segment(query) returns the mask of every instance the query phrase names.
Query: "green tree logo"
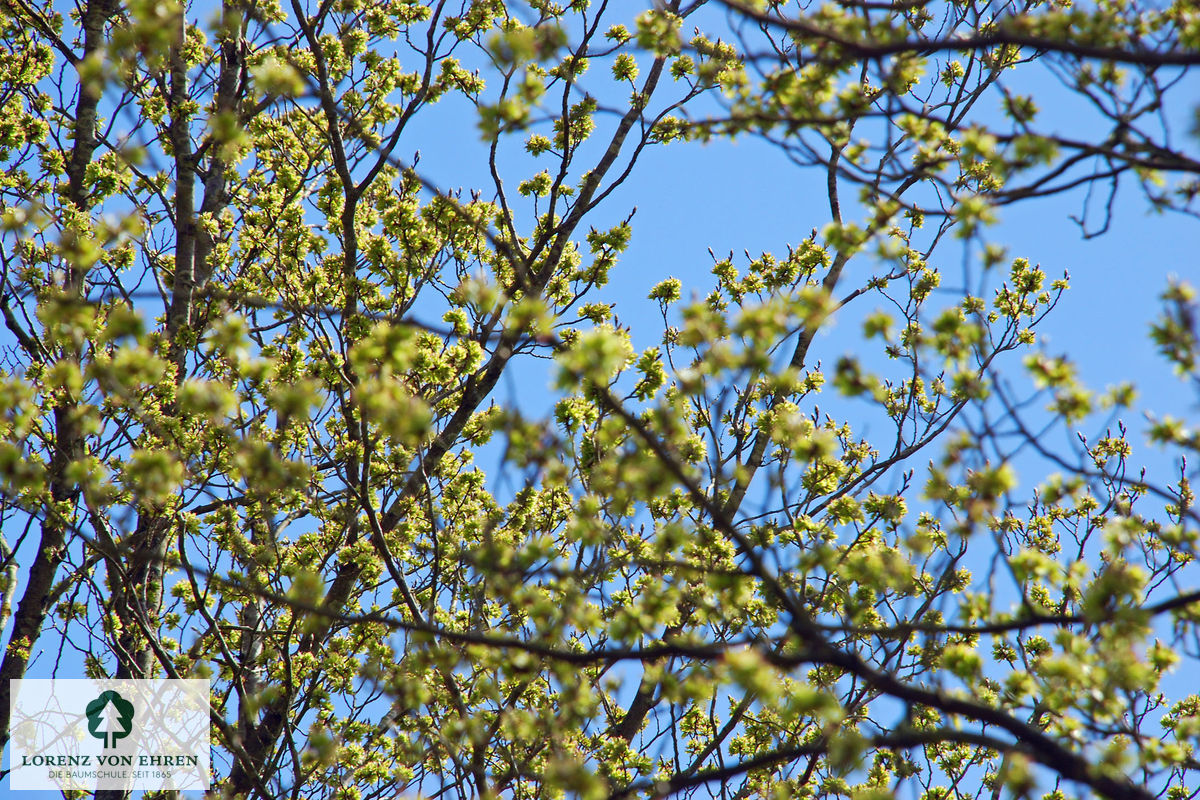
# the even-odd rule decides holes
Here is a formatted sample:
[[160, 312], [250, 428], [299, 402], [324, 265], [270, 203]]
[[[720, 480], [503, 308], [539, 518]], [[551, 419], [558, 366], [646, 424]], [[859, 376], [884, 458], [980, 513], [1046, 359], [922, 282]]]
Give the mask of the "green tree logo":
[[94, 737], [101, 739], [105, 748], [114, 747], [117, 741], [128, 736], [132, 729], [132, 722], [134, 711], [133, 705], [122, 697], [118, 692], [110, 690], [102, 693], [86, 707], [89, 733]]

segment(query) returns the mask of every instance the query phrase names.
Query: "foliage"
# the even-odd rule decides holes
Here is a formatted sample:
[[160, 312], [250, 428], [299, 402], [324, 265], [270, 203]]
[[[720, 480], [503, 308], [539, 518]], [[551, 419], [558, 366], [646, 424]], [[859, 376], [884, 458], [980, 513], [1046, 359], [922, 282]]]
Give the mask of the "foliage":
[[[1200, 456], [1200, 437], [1182, 420], [1154, 418], [1148, 435], [1179, 462], [1167, 481], [1141, 469], [1138, 437], [1114, 423], [1074, 451], [1053, 449], [1045, 429], [1082, 426], [1134, 403], [1132, 386], [1097, 394], [1081, 384], [1070, 360], [1039, 349], [1036, 334], [1068, 282], [984, 239], [998, 208], [1086, 188], [1110, 199], [1079, 219], [1085, 236], [1105, 230], [1119, 182], [1134, 180], [1155, 209], [1194, 213], [1200, 162], [1169, 135], [1200, 52], [1200, 13], [1193, 4], [842, 0], [826, 5], [675, 0], [643, 11], [622, 3], [491, 0], [171, 3], [81, 0], [77, 8], [8, 0], [0, 8], [0, 130], [4, 346], [0, 433], [6, 647], [0, 667], [0, 739], [7, 739], [9, 680], [81, 666], [89, 675], [211, 677], [217, 787], [228, 795], [356, 798], [411, 793], [490, 797], [761, 796], [1192, 796], [1200, 701], [1163, 676], [1195, 653], [1197, 514], [1185, 455]], [[661, 274], [649, 295], [662, 309], [662, 343], [637, 353], [605, 287], [638, 229], [633, 215], [609, 205], [648, 147], [688, 147], [722, 136], [760, 137], [777, 145], [827, 198], [828, 218], [799, 230], [786, 253], [714, 259], [710, 286]], [[480, 185], [442, 191], [411, 157], [425, 119], [467, 108], [482, 137]], [[1195, 289], [1171, 284], [1150, 336], [1193, 391], [1199, 379]], [[1070, 132], [1040, 122], [1039, 93], [1086, 100], [1093, 115]], [[828, 366], [815, 359], [815, 336], [835, 322], [862, 335]], [[1037, 387], [1023, 398], [1002, 373], [1025, 372]], [[943, 265], [967, 252], [963, 288]], [[537, 408], [546, 382], [554, 393], [548, 419]], [[507, 375], [535, 390], [505, 394]]]

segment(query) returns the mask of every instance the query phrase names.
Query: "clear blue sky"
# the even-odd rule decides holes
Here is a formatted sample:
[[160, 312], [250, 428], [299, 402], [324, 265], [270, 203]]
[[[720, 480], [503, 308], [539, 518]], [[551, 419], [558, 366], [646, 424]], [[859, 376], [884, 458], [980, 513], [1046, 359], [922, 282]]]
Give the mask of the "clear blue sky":
[[[632, 243], [598, 296], [615, 303], [620, 322], [630, 327], [636, 349], [657, 344], [662, 330], [657, 303], [645, 299], [650, 287], [667, 276], [676, 276], [702, 296], [712, 287], [710, 247], [720, 258], [732, 251], [740, 268], [746, 264], [742, 251], [780, 253], [829, 221], [823, 174], [794, 166], [772, 145], [754, 137], [700, 144], [688, 143], [647, 148], [626, 184], [612, 195], [589, 222], [598, 227], [615, 223], [636, 206]], [[1121, 186], [1110, 231], [1088, 240], [1071, 217], [1082, 212], [1085, 190], [1025, 201], [999, 210], [999, 223], [985, 233], [986, 240], [1006, 245], [1011, 257], [1021, 256], [1041, 265], [1051, 279], [1069, 271], [1071, 288], [1039, 330], [1042, 344], [1050, 354], [1069, 353], [1087, 384], [1097, 389], [1122, 381], [1137, 382], [1141, 407], [1178, 416], [1197, 413], [1196, 399], [1176, 380], [1148, 338], [1148, 326], [1159, 310], [1158, 298], [1171, 275], [1200, 282], [1200, 221], [1184, 215], [1152, 213], [1140, 187], [1127, 178]], [[468, 108], [447, 101], [418, 123], [405, 156], [419, 148], [421, 175], [444, 188], [491, 187], [484, 150]], [[1103, 138], [1107, 130], [1090, 126], [1089, 110], [1036, 65], [1022, 75], [1019, 86], [1038, 100], [1045, 125], [1063, 135]], [[830, 360], [861, 345], [857, 329], [835, 326], [816, 343], [814, 356]], [[536, 171], [521, 151], [522, 136], [511, 136], [503, 146], [506, 188], [514, 193], [516, 182]], [[1174, 91], [1177, 143], [1200, 151], [1200, 141], [1183, 135], [1192, 113], [1186, 85]], [[944, 286], [953, 284], [962, 259], [958, 241], [946, 240], [933, 261], [944, 268]], [[581, 83], [585, 89], [599, 93], [611, 85], [605, 67], [597, 65]], [[1008, 358], [1006, 370], [1019, 378], [1019, 358]], [[1104, 197], [1099, 191], [1092, 213], [1093, 222]], [[1200, 81], [1192, 80], [1193, 96], [1200, 96]], [[601, 120], [599, 137], [613, 119]], [[1141, 413], [1126, 414], [1135, 426]]]

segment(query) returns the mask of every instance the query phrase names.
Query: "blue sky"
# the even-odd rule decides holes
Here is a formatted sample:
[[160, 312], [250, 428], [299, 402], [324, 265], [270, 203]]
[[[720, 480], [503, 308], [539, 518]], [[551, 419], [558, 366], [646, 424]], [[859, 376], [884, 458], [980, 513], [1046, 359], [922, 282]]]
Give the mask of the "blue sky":
[[[752, 137], [646, 148], [628, 181], [595, 212], [589, 223], [599, 227], [620, 221], [636, 206], [632, 243], [598, 296], [615, 303], [618, 319], [631, 329], [635, 349], [658, 344], [662, 325], [657, 303], [645, 298], [652, 285], [671, 275], [702, 297], [713, 285], [711, 249], [720, 259], [732, 251], [739, 266], [745, 266], [743, 251], [781, 253], [829, 221], [823, 175], [794, 166], [774, 145]], [[1083, 380], [1097, 390], [1121, 381], [1134, 381], [1139, 387], [1140, 405], [1178, 416], [1196, 412], [1196, 400], [1175, 378], [1147, 336], [1150, 322], [1159, 311], [1158, 298], [1171, 276], [1200, 281], [1200, 225], [1192, 216], [1152, 212], [1139, 186], [1126, 179], [1119, 191], [1109, 232], [1087, 239], [1072, 218], [1083, 211], [1085, 190], [1023, 201], [999, 210], [998, 223], [984, 233], [984, 240], [1007, 246], [1010, 257], [1024, 257], [1042, 266], [1051, 280], [1069, 271], [1071, 288], [1039, 330], [1041, 345], [1051, 354], [1065, 353], [1078, 363]], [[489, 187], [484, 148], [467, 105], [446, 100], [416, 125], [408, 152], [419, 148], [421, 175], [442, 188]], [[1033, 94], [1042, 108], [1046, 128], [1072, 137], [1104, 136], [1106, 129], [1089, 130], [1088, 109], [1044, 70], [1034, 66], [1019, 78], [1022, 90]], [[857, 330], [836, 324], [816, 342], [814, 356], [830, 360], [861, 345]], [[506, 190], [537, 169], [521, 151], [522, 136], [503, 139]], [[942, 243], [933, 261], [944, 269], [944, 286], [953, 285], [963, 254], [957, 239]], [[587, 90], [598, 92], [611, 85], [604, 67], [596, 65], [582, 83]], [[1179, 103], [1175, 134], [1185, 130], [1191, 109]], [[1020, 360], [1012, 358], [1006, 368], [1016, 378]], [[1199, 142], [1180, 135], [1176, 141], [1196, 149]], [[1124, 415], [1136, 425], [1141, 414]], [[1177, 88], [1176, 100], [1188, 96]]]

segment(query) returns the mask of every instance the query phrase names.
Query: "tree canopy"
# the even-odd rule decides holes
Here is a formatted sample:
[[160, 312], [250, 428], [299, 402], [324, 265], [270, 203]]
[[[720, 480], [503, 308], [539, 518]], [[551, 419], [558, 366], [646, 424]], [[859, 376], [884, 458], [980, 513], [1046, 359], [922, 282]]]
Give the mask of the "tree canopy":
[[[1200, 658], [1194, 479], [1200, 436], [1187, 420], [1150, 416], [1132, 385], [1084, 386], [1070, 356], [1040, 346], [1069, 278], [992, 236], [1003, 209], [1057, 195], [1080, 200], [1079, 236], [1104, 235], [1123, 185], [1159, 212], [1195, 216], [1200, 185], [1194, 65], [1200, 64], [1200, 6], [1127, 0], [839, 0], [831, 2], [448, 0], [215, 0], [211, 2], [6, 0], [0, 7], [0, 312], [1, 625], [0, 741], [8, 741], [9, 680], [33, 676], [210, 677], [216, 795], [265, 798], [508, 797], [1193, 798], [1200, 701], [1183, 676]], [[798, 220], [785, 250], [660, 267], [622, 256], [642, 230], [622, 191], [654, 148], [696, 148], [729, 137], [769, 142], [795, 169], [762, 177], [823, 197], [824, 218]], [[1147, 333], [1179, 376], [1179, 394], [1200, 399], [1196, 290], [1150, 257], [1128, 279], [1162, 282], [1162, 309]], [[472, 125], [481, 145], [460, 154], [479, 182], [454, 187], [423, 171], [417, 151], [440, 147], [431, 118]], [[619, 269], [649, 271], [659, 319], [626, 314], [608, 279]], [[1067, 126], [1040, 108], [1069, 100], [1088, 110]], [[642, 205], [670, 203], [672, 185], [651, 175]], [[1077, 447], [1059, 446], [1052, 431], [1080, 431]], [[838, 322], [836, 349], [816, 337]]]

